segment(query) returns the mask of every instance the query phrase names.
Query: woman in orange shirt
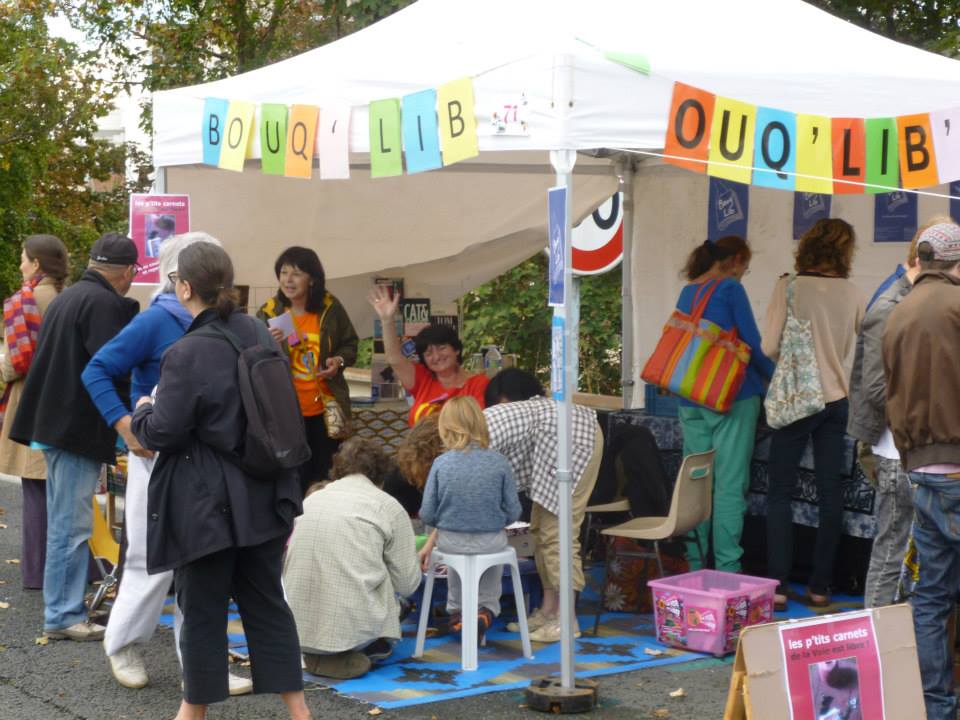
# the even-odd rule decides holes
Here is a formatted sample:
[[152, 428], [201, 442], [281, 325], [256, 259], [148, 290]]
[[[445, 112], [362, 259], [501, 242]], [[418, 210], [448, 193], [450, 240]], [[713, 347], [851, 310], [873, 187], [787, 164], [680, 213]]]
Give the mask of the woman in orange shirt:
[[484, 393], [489, 380], [484, 373], [471, 375], [462, 367], [462, 343], [454, 330], [446, 326], [431, 325], [423, 329], [414, 339], [420, 363], [416, 363], [406, 358], [401, 351], [400, 339], [396, 332], [396, 321], [400, 298], [396, 293], [392, 296], [386, 288], [377, 285], [368, 297], [382, 324], [384, 348], [387, 361], [404, 387], [415, 399], [409, 415], [409, 423], [412, 427], [421, 419], [439, 410], [447, 400], [454, 396], [467, 395], [474, 397], [482, 408], [484, 404]]
[[279, 327], [271, 327], [270, 332], [289, 355], [294, 385], [298, 395], [312, 457], [301, 469], [301, 490], [305, 491], [311, 483], [327, 479], [332, 459], [342, 440], [330, 438], [324, 419], [325, 403], [337, 402], [349, 419], [350, 412], [349, 390], [343, 375], [343, 368], [356, 362], [358, 336], [343, 306], [338, 299], [326, 291], [324, 270], [319, 258], [312, 249], [295, 246], [285, 249], [275, 262], [275, 273], [280, 284], [277, 294], [259, 309], [257, 316], [269, 325], [269, 320], [290, 313], [294, 331], [288, 334]]

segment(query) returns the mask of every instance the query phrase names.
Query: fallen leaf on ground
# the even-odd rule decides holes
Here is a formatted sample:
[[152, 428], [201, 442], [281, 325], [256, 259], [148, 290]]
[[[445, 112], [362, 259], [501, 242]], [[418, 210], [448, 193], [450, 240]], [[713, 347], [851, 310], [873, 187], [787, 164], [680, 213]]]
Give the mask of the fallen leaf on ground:
[[44, 636], [42, 636], [35, 639], [35, 644], [39, 646], [44, 646], [48, 644], [49, 640], [49, 638]]
[[8, 582], [4, 580], [0, 580], [0, 585], [6, 585], [7, 583]]
[[7, 529], [7, 525], [5, 524], [0, 523], [0, 529]]
[[656, 718], [666, 718], [670, 717], [670, 711], [664, 708], [653, 710], [652, 716]]
[[7, 602], [0, 602], [0, 609], [8, 609], [10, 606], [11, 605]]
[[664, 655], [665, 653], [663, 650], [647, 648], [645, 648], [644, 653], [652, 656], [657, 657]]
[[8, 559], [7, 561], [6, 559], [6, 564], [15, 565], [19, 565], [21, 560], [17, 559]]
[[682, 687], [676, 690], [669, 693], [669, 696], [673, 698], [679, 698], [686, 697], [686, 693]]
[[368, 712], [368, 715], [375, 716], [382, 714], [382, 710], [379, 708], [374, 708]]

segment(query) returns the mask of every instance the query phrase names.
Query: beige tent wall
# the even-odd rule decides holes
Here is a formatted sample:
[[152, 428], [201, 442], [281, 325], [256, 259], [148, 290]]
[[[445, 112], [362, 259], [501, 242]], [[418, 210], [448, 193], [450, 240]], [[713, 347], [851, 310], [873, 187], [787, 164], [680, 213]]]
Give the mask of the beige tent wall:
[[[671, 312], [684, 282], [678, 275], [689, 252], [707, 236], [708, 176], [653, 161], [641, 163], [634, 180], [634, 200], [635, 210], [632, 264], [634, 328], [634, 353], [633, 376], [637, 382], [634, 389], [633, 407], [643, 407], [643, 384], [638, 375], [659, 338], [663, 323]], [[748, 238], [754, 254], [750, 272], [743, 280], [760, 326], [777, 277], [793, 269], [793, 194], [787, 191], [751, 187], [749, 201]], [[907, 243], [873, 243], [874, 196], [833, 195], [831, 215], [847, 220], [855, 227], [858, 239], [852, 279], [869, 299], [879, 283], [907, 256]], [[921, 224], [934, 213], [948, 214], [948, 199], [920, 195], [918, 205], [918, 219]], [[929, 189], [946, 195], [947, 187]]]
[[[429, 297], [441, 307], [536, 253], [546, 245], [547, 189], [555, 184], [555, 175], [546, 152], [485, 153], [482, 157], [433, 172], [372, 180], [362, 155], [354, 161], [349, 181], [301, 180], [261, 174], [258, 163], [249, 162], [245, 172], [237, 173], [201, 166], [167, 167], [165, 192], [191, 195], [191, 229], [207, 231], [222, 241], [234, 260], [237, 283], [251, 286], [250, 305], [255, 308], [277, 290], [272, 264], [279, 253], [291, 244], [315, 248], [323, 262], [331, 291], [342, 300], [361, 336], [372, 333], [372, 312], [366, 300], [373, 276], [404, 277], [407, 296]], [[610, 160], [578, 157], [574, 180], [572, 212], [575, 224], [616, 191], [617, 183]], [[135, 295], [147, 298], [153, 288], [138, 288]]]

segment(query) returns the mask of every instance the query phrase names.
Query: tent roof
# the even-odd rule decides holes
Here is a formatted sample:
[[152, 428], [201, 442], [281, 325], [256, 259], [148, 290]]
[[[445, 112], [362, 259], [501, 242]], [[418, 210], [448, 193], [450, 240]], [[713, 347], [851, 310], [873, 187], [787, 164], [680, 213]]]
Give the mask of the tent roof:
[[[481, 150], [581, 149], [609, 147], [661, 148], [673, 81], [677, 80], [738, 100], [791, 111], [840, 117], [882, 117], [950, 108], [960, 94], [960, 63], [885, 39], [827, 14], [799, 0], [691, 0], [681, 3], [645, 0], [421, 0], [370, 27], [338, 41], [270, 66], [215, 82], [155, 94], [155, 158], [158, 166], [198, 163], [201, 159], [199, 122], [205, 97], [271, 102], [353, 106], [351, 150], [364, 153], [368, 150], [367, 104], [374, 100], [401, 96], [467, 76], [474, 77]], [[506, 103], [515, 102], [523, 92], [530, 105], [529, 137], [496, 136], [490, 124], [490, 114]], [[573, 106], [566, 122], [551, 104], [557, 85], [553, 70], [566, 54], [573, 66]], [[649, 59], [653, 74], [648, 77], [604, 59], [603, 50], [641, 53]]]

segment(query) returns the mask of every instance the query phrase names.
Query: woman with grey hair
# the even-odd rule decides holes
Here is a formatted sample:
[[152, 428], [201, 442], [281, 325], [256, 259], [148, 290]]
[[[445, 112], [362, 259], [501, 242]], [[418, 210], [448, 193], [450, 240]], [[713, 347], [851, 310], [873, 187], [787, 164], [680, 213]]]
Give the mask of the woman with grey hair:
[[[120, 435], [129, 448], [124, 518], [128, 544], [124, 558], [123, 575], [104, 638], [104, 647], [114, 677], [124, 687], [139, 688], [147, 684], [148, 676], [137, 646], [148, 641], [153, 634], [172, 580], [172, 571], [149, 576], [146, 563], [147, 489], [154, 462], [153, 453], [143, 449], [130, 430], [131, 410], [116, 389], [130, 376], [130, 398], [151, 394], [159, 378], [161, 356], [168, 347], [182, 336], [192, 321], [191, 314], [177, 301], [170, 275], [176, 273], [180, 251], [198, 241], [220, 245], [218, 240], [203, 232], [191, 232], [168, 238], [161, 247], [159, 261], [162, 282], [149, 307], [95, 354], [82, 374], [83, 382], [102, 416]], [[232, 675], [231, 690], [235, 695], [252, 690], [250, 680]], [[179, 630], [179, 616], [174, 628]]]

